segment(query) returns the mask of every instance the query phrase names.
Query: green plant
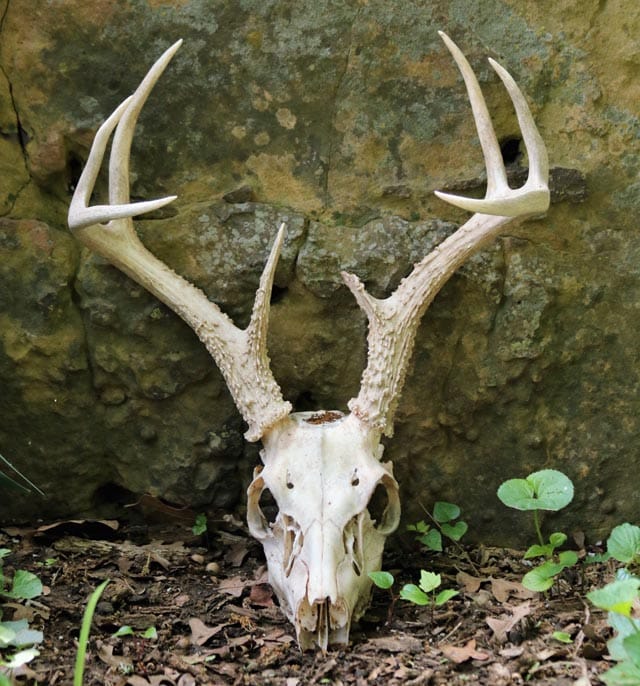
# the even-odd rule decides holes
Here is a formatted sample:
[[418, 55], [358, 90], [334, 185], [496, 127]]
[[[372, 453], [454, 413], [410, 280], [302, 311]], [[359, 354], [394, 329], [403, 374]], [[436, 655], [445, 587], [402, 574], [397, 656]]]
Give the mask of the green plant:
[[640, 527], [626, 523], [617, 526], [612, 530], [607, 542], [607, 552], [610, 557], [615, 559], [628, 567], [638, 566], [640, 563]]
[[548, 590], [553, 584], [556, 578], [563, 570], [576, 564], [579, 556], [573, 551], [563, 551], [556, 555], [556, 549], [566, 542], [568, 536], [561, 532], [553, 532], [545, 543], [541, 530], [539, 512], [543, 510], [550, 511], [557, 511], [567, 506], [573, 498], [574, 488], [570, 479], [559, 470], [545, 469], [531, 474], [523, 479], [511, 479], [502, 483], [497, 492], [498, 497], [506, 506], [519, 510], [532, 512], [535, 531], [539, 542], [530, 546], [525, 553], [525, 560], [543, 556], [546, 560], [523, 576], [522, 583], [527, 589], [540, 592]]
[[441, 575], [422, 570], [419, 585], [411, 584], [407, 584], [400, 590], [400, 598], [422, 606], [427, 605], [438, 606], [442, 605], [455, 596], [458, 595], [458, 591], [450, 589], [445, 589], [436, 593], [442, 582]]
[[460, 508], [454, 504], [442, 501], [437, 501], [431, 514], [427, 513], [433, 524], [429, 524], [423, 520], [407, 527], [407, 530], [417, 533], [416, 539], [429, 550], [439, 552], [443, 551], [442, 535], [457, 543], [468, 530], [467, 523], [459, 519], [461, 512]]
[[198, 513], [200, 514], [196, 515], [194, 524], [192, 527], [192, 533], [197, 536], [205, 535], [208, 530], [207, 516], [203, 513]]
[[595, 606], [608, 611], [608, 622], [615, 632], [615, 636], [606, 643], [611, 658], [618, 663], [599, 677], [607, 686], [632, 686], [640, 683], [640, 620], [631, 617], [631, 607], [639, 598], [640, 579], [629, 574], [626, 569], [618, 570], [616, 580], [599, 589], [588, 592], [587, 597]]
[[16, 468], [5, 458], [0, 454], [0, 465], [14, 473], [14, 474], [19, 480], [19, 481], [0, 470], [0, 488], [3, 488], [16, 491], [21, 491], [25, 493], [30, 493], [32, 489], [40, 495], [44, 496], [43, 492]]
[[153, 640], [157, 639], [157, 629], [153, 626], [149, 626], [145, 631], [135, 631], [130, 625], [123, 625], [112, 635], [115, 637], [134, 636], [149, 640]]
[[92, 593], [89, 599], [83, 615], [81, 629], [78, 641], [78, 650], [74, 670], [73, 686], [82, 686], [83, 680], [86, 655], [91, 625], [96, 606], [105, 588], [110, 581], [108, 578], [98, 586]]
[[[10, 683], [3, 671], [15, 669], [31, 661], [40, 654], [34, 646], [43, 641], [43, 635], [41, 631], [30, 629], [27, 618], [13, 621], [0, 621], [0, 684]], [[39, 596], [43, 590], [42, 584], [39, 578], [30, 572], [23, 570], [15, 571], [12, 578], [8, 578], [4, 571], [3, 561], [10, 553], [10, 549], [2, 548], [0, 552], [0, 602], [5, 599], [15, 602], [28, 601]], [[0, 604], [0, 620], [2, 620], [3, 612]]]

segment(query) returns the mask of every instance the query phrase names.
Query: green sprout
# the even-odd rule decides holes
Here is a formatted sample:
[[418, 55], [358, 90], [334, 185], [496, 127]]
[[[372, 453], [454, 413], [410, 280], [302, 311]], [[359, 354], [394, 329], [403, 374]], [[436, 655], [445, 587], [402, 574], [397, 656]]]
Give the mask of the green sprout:
[[566, 542], [568, 536], [561, 532], [553, 532], [545, 544], [541, 529], [539, 515], [540, 510], [557, 511], [567, 506], [573, 498], [574, 488], [570, 479], [559, 470], [545, 469], [531, 474], [524, 479], [511, 479], [501, 484], [497, 493], [500, 500], [509, 507], [523, 511], [532, 511], [534, 526], [539, 543], [530, 546], [525, 553], [525, 559], [544, 557], [545, 561], [524, 575], [522, 582], [527, 589], [539, 592], [548, 590], [553, 584], [556, 578], [563, 570], [576, 564], [579, 556], [573, 551], [562, 551], [556, 557], [555, 550]]
[[416, 540], [429, 550], [439, 552], [443, 550], [442, 536], [444, 536], [457, 543], [468, 530], [468, 524], [461, 520], [457, 521], [462, 511], [457, 505], [443, 501], [437, 501], [434, 506], [432, 514], [427, 513], [433, 523], [433, 526], [422, 520], [407, 527], [407, 530], [417, 533]]
[[432, 572], [421, 570], [421, 576], [419, 585], [411, 584], [407, 584], [400, 590], [400, 598], [421, 606], [431, 605], [432, 606], [438, 606], [442, 605], [455, 596], [458, 595], [458, 591], [450, 589], [445, 589], [435, 593], [442, 583], [441, 576]]

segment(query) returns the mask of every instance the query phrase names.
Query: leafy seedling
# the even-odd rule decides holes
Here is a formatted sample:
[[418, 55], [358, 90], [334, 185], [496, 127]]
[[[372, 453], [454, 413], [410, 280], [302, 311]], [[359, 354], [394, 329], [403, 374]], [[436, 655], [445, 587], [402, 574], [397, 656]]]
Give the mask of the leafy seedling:
[[497, 492], [498, 497], [506, 506], [523, 511], [533, 511], [534, 523], [540, 547], [546, 546], [541, 532], [538, 512], [542, 510], [557, 511], [567, 506], [573, 498], [574, 490], [572, 482], [566, 475], [559, 471], [551, 469], [545, 469], [531, 474], [524, 479], [511, 479], [501, 484]]
[[192, 533], [197, 536], [205, 535], [208, 531], [208, 527], [206, 514], [202, 513], [196, 515], [194, 524], [192, 527]]
[[442, 585], [441, 575], [422, 570], [419, 585], [411, 584], [407, 584], [400, 590], [400, 598], [421, 606], [440, 606], [458, 594], [458, 591], [447, 589], [437, 592], [435, 591]]
[[506, 505], [515, 509], [532, 512], [538, 543], [529, 547], [525, 554], [525, 559], [540, 557], [547, 558], [544, 562], [524, 575], [522, 582], [526, 589], [538, 592], [546, 591], [552, 586], [556, 578], [563, 570], [576, 564], [578, 559], [577, 554], [572, 551], [564, 551], [555, 556], [555, 550], [566, 542], [567, 536], [561, 532], [555, 532], [550, 535], [547, 544], [543, 538], [540, 525], [539, 514], [540, 510], [557, 511], [568, 505], [573, 498], [574, 488], [570, 479], [560, 471], [549, 469], [545, 469], [531, 474], [524, 479], [513, 479], [503, 482], [497, 492], [499, 499]]
[[427, 513], [432, 521], [433, 526], [422, 520], [407, 527], [408, 530], [416, 533], [416, 539], [429, 550], [439, 552], [443, 550], [442, 536], [443, 536], [457, 543], [469, 529], [467, 523], [459, 519], [461, 511], [457, 505], [443, 501], [437, 501], [431, 514]]
[[606, 643], [611, 658], [619, 663], [600, 676], [600, 679], [609, 686], [630, 686], [634, 684], [640, 684], [640, 620], [631, 617], [631, 610], [639, 595], [640, 579], [630, 575], [623, 570], [619, 570], [618, 579], [602, 588], [587, 593], [587, 597], [595, 606], [608, 611], [608, 622], [615, 632], [615, 636]]
[[130, 625], [123, 625], [112, 635], [115, 637], [134, 636], [149, 640], [153, 640], [157, 639], [157, 629], [153, 626], [149, 626], [145, 631], [135, 631]]

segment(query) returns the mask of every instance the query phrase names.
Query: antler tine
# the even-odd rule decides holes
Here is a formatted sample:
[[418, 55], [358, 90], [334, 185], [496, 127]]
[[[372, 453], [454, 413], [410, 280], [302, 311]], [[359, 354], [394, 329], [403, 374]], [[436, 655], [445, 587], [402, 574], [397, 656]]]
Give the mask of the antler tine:
[[512, 100], [522, 133], [530, 164], [528, 180], [520, 189], [513, 191], [508, 185], [503, 160], [486, 104], [476, 77], [468, 62], [456, 44], [443, 31], [439, 33], [457, 63], [465, 83], [485, 160], [487, 175], [487, 189], [485, 199], [474, 199], [436, 191], [437, 197], [453, 205], [472, 212], [509, 217], [545, 212], [549, 205], [549, 195], [546, 189], [546, 180], [548, 176], [548, 163], [546, 149], [537, 129], [525, 98], [510, 74], [493, 59], [489, 58], [489, 62], [503, 82]]
[[[69, 225], [78, 239], [144, 287], [177, 313], [195, 332], [205, 345], [221, 371], [237, 407], [248, 425], [245, 435], [249, 441], [256, 441], [266, 434], [270, 428], [290, 414], [292, 405], [283, 399], [281, 391], [270, 369], [266, 345], [271, 290], [278, 258], [285, 234], [285, 226], [281, 226], [261, 278], [249, 326], [243, 330], [236, 327], [228, 316], [199, 289], [173, 271], [148, 251], [140, 241], [133, 225], [132, 217], [161, 207], [174, 200], [176, 196], [129, 204], [129, 156], [136, 120], [151, 90], [182, 42], [178, 41], [156, 61], [132, 96], [126, 99], [98, 130], [85, 167], [73, 196], [69, 212]], [[89, 207], [90, 198], [104, 155], [107, 143], [116, 128], [109, 164], [110, 199], [113, 204]]]
[[[75, 189], [68, 213], [68, 222], [70, 229], [74, 230], [100, 223], [105, 223], [112, 220], [132, 217], [159, 209], [174, 201], [178, 197], [174, 195], [149, 201], [129, 203], [129, 159], [131, 144], [137, 118], [153, 87], [182, 43], [181, 39], [167, 50], [155, 63], [134, 93], [122, 102], [97, 131], [87, 162]], [[109, 165], [109, 199], [111, 204], [89, 206], [91, 196], [99, 173], [110, 136], [116, 127]]]
[[419, 262], [391, 296], [383, 300], [372, 297], [356, 275], [343, 273], [343, 279], [366, 314], [369, 322], [368, 343], [368, 363], [363, 373], [359, 395], [348, 402], [350, 410], [366, 424], [389, 436], [393, 434], [393, 419], [411, 355], [419, 322], [432, 300], [451, 275], [471, 256], [499, 234], [501, 229], [515, 218], [543, 212], [549, 207], [547, 153], [523, 95], [509, 74], [494, 62], [490, 62], [504, 83], [515, 107], [530, 161], [529, 177], [524, 186], [516, 190], [509, 188], [499, 147], [479, 85], [466, 59], [456, 45], [445, 34], [440, 33], [458, 65], [465, 81], [487, 168], [487, 191], [485, 199], [472, 199], [436, 192], [438, 197], [459, 207], [476, 213], [462, 226]]

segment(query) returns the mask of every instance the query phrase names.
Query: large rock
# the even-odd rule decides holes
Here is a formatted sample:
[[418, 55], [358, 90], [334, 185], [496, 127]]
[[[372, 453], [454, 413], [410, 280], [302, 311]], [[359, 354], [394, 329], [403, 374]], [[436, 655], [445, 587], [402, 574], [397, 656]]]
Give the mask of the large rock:
[[295, 408], [343, 408], [356, 391], [365, 359], [366, 320], [338, 276], [341, 269], [357, 272], [378, 297], [390, 292], [413, 264], [466, 217], [433, 197], [434, 188], [480, 192], [485, 171], [461, 78], [435, 30], [444, 29], [458, 41], [474, 67], [487, 96], [515, 183], [526, 166], [511, 103], [485, 58], [492, 55], [510, 69], [527, 95], [551, 156], [554, 203], [546, 216], [517, 227], [462, 268], [445, 287], [425, 316], [387, 456], [395, 462], [408, 521], [439, 498], [461, 504], [477, 539], [517, 541], [524, 519], [501, 506], [494, 493], [501, 480], [543, 467], [560, 468], [576, 481], [576, 500], [556, 524], [600, 536], [615, 523], [640, 520], [635, 474], [639, 466], [640, 209], [639, 45], [640, 8], [635, 1], [562, 3], [518, 0], [406, 2], [247, 2], [184, 0], [122, 3], [114, 1], [0, 2], [0, 451], [45, 490], [46, 498], [2, 498], [0, 519], [101, 512], [125, 492], [148, 493], [195, 507], [239, 505], [258, 449], [243, 442], [241, 421], [217, 370], [196, 337], [173, 313], [102, 260], [83, 252], [65, 227], [69, 199], [97, 126], [134, 87], [163, 49], [182, 36], [184, 44], [158, 84], [140, 118], [133, 150], [132, 196], [149, 198], [176, 192], [180, 200], [137, 226], [146, 245], [244, 325], [277, 223], [286, 219], [290, 231], [277, 277], [269, 344], [274, 372]]

